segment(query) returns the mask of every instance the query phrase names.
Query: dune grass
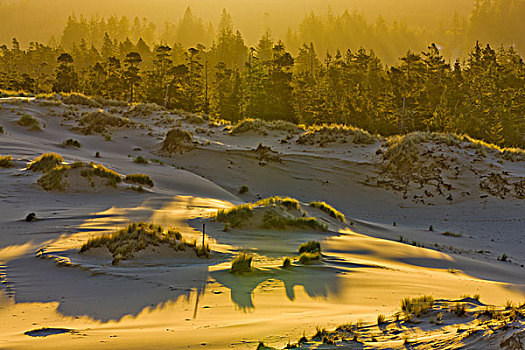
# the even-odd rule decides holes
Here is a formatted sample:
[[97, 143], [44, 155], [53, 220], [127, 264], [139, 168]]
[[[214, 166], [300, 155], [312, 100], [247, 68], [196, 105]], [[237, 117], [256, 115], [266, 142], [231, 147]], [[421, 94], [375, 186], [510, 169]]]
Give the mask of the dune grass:
[[302, 217], [296, 218], [290, 217], [286, 217], [279, 213], [275, 210], [270, 210], [265, 213], [262, 223], [262, 228], [267, 229], [276, 229], [283, 230], [289, 227], [295, 227], [303, 229], [309, 229], [326, 231], [327, 227], [319, 222], [316, 218], [312, 217]]
[[319, 252], [311, 253], [307, 252], [303, 252], [299, 257], [299, 262], [304, 265], [307, 265], [316, 263], [320, 261], [321, 257], [321, 253]]
[[346, 220], [345, 215], [330, 205], [325, 202], [318, 201], [314, 201], [309, 203], [309, 206], [315, 208], [319, 209], [334, 218], [339, 220], [344, 223], [346, 223]]
[[295, 217], [285, 216], [276, 209], [279, 208], [290, 210], [295, 210], [301, 212], [301, 206], [298, 200], [288, 197], [283, 197], [275, 196], [260, 200], [254, 203], [240, 205], [226, 210], [222, 209], [217, 212], [216, 217], [217, 221], [222, 222], [233, 228], [237, 228], [248, 222], [254, 215], [253, 210], [256, 208], [268, 208], [263, 217], [261, 227], [264, 229], [277, 229], [281, 230], [290, 227], [295, 227], [304, 229], [325, 230], [328, 228], [313, 217]]
[[401, 302], [401, 309], [407, 317], [413, 317], [411, 316], [419, 317], [423, 314], [427, 313], [434, 305], [434, 300], [432, 296], [425, 295], [420, 297], [412, 298], [408, 298], [410, 297], [404, 298]]
[[148, 160], [142, 156], [136, 156], [138, 157], [134, 158], [133, 162], [139, 164], [148, 164]]
[[78, 123], [79, 127], [76, 129], [87, 135], [92, 134], [106, 134], [112, 128], [130, 127], [134, 125], [129, 119], [125, 118], [115, 115], [109, 113], [102, 110], [90, 112], [83, 115], [80, 119]]
[[287, 268], [291, 267], [292, 266], [292, 262], [290, 258], [288, 257], [286, 257], [283, 261], [282, 265], [281, 267], [286, 269]]
[[351, 138], [350, 142], [357, 144], [371, 144], [381, 139], [379, 136], [375, 136], [364, 130], [353, 126], [334, 124], [324, 124], [322, 125], [316, 125], [309, 127], [307, 132], [300, 136], [297, 140], [297, 144], [307, 144], [311, 145], [317, 143], [322, 145], [328, 143], [340, 143], [347, 142], [346, 137]]
[[178, 128], [174, 128], [167, 132], [165, 139], [162, 143], [162, 150], [169, 153], [180, 152], [191, 146], [193, 142], [193, 137], [191, 133], [185, 130]]
[[111, 253], [113, 258], [112, 264], [115, 265], [124, 260], [131, 258], [134, 253], [150, 247], [158, 246], [162, 244], [166, 244], [175, 251], [183, 251], [187, 245], [183, 241], [183, 237], [179, 230], [175, 229], [170, 229], [166, 230], [160, 225], [142, 222], [130, 223], [127, 227], [118, 230], [111, 234], [104, 235], [90, 239], [80, 247], [80, 254], [94, 248], [106, 247]]
[[81, 148], [82, 146], [82, 144], [78, 141], [71, 138], [66, 140], [61, 144], [64, 146], [70, 146], [78, 148]]
[[91, 107], [102, 107], [102, 105], [97, 101], [89, 97], [79, 93], [71, 93], [67, 94], [63, 94], [62, 102], [65, 104], [70, 105], [81, 105]]
[[0, 126], [0, 134], [5, 134], [5, 130], [3, 126]]
[[129, 183], [142, 185], [150, 187], [153, 187], [154, 185], [153, 181], [149, 175], [143, 174], [132, 174], [125, 176], [124, 181], [124, 182]]
[[46, 172], [51, 170], [63, 162], [63, 157], [56, 153], [47, 153], [43, 154], [35, 159], [29, 164], [28, 169], [37, 172]]
[[301, 130], [297, 125], [286, 121], [278, 120], [270, 121], [266, 121], [259, 119], [247, 118], [240, 121], [235, 125], [232, 128], [230, 132], [232, 134], [237, 134], [251, 132], [255, 132], [261, 134], [266, 134], [268, 130], [275, 130], [293, 133]]
[[3, 156], [0, 156], [0, 168], [9, 168], [14, 167], [14, 164], [13, 159], [11, 155], [7, 155]]
[[85, 177], [89, 179], [95, 176], [107, 179], [106, 185], [116, 188], [118, 183], [122, 182], [122, 178], [120, 174], [99, 164], [90, 163], [89, 168], [81, 170], [81, 176]]
[[29, 114], [24, 114], [18, 119], [17, 123], [22, 126], [27, 127], [31, 130], [36, 131], [42, 130], [42, 128], [38, 120]]
[[229, 224], [230, 226], [235, 228], [240, 226], [248, 220], [253, 217], [253, 207], [249, 204], [240, 205], [226, 210], [222, 209], [218, 210], [216, 217], [217, 221]]
[[298, 251], [300, 254], [306, 252], [310, 253], [314, 253], [321, 252], [321, 246], [319, 242], [317, 241], [307, 241], [309, 242], [300, 245]]
[[238, 254], [232, 262], [230, 270], [231, 273], [238, 275], [249, 273], [253, 271], [253, 269], [251, 265], [253, 260], [253, 256], [248, 254], [244, 252]]
[[124, 113], [125, 116], [132, 117], [147, 117], [154, 113], [155, 112], [160, 111], [164, 108], [154, 103], [138, 103], [136, 104], [135, 104]]
[[525, 150], [518, 148], [503, 148], [487, 142], [475, 139], [467, 135], [460, 135], [452, 133], [422, 132], [415, 132], [405, 135], [398, 135], [388, 138], [386, 144], [387, 150], [384, 156], [396, 165], [400, 165], [404, 162], [417, 160], [419, 151], [416, 145], [427, 142], [432, 142], [449, 146], [454, 146], [465, 149], [473, 149], [480, 150], [480, 154], [484, 155], [489, 152], [493, 152], [502, 157], [503, 159], [513, 161], [525, 161]]

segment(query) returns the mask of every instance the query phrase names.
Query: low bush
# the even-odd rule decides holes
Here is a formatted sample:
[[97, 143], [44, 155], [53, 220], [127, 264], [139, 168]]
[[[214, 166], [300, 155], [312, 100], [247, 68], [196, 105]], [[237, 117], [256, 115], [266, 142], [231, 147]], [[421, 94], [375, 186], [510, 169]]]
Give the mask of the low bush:
[[230, 272], [239, 275], [245, 274], [253, 271], [253, 269], [251, 265], [252, 264], [253, 256], [243, 252], [243, 253], [238, 254], [232, 262]]
[[309, 202], [309, 206], [315, 208], [319, 209], [332, 217], [337, 219], [343, 222], [347, 222], [344, 214], [334, 208], [330, 205], [324, 202], [317, 201]]
[[419, 317], [423, 314], [427, 313], [434, 305], [434, 300], [432, 296], [425, 296], [427, 295], [415, 298], [404, 298], [401, 302], [401, 310], [408, 316], [412, 316]]
[[229, 224], [232, 227], [239, 227], [253, 216], [253, 210], [250, 204], [244, 204], [246, 205], [241, 205], [227, 210], [221, 209], [217, 212], [217, 221]]
[[112, 128], [130, 127], [134, 125], [132, 122], [126, 118], [125, 118], [108, 113], [102, 110], [91, 112], [83, 115], [78, 122], [79, 126], [77, 129], [84, 134], [104, 134], [108, 132]]
[[11, 155], [6, 155], [4, 156], [0, 156], [0, 167], [3, 168], [9, 168], [14, 167], [14, 164], [13, 159]]
[[29, 164], [28, 169], [37, 172], [46, 172], [51, 170], [59, 165], [63, 162], [63, 158], [61, 155], [54, 153], [47, 153], [43, 154], [35, 159]]
[[305, 252], [312, 253], [321, 252], [321, 246], [319, 242], [317, 241], [310, 241], [301, 245], [300, 244], [298, 251], [300, 254]]
[[126, 228], [120, 229], [111, 234], [101, 236], [88, 240], [80, 249], [80, 254], [94, 248], [106, 247], [111, 253], [113, 257], [112, 264], [117, 264], [122, 261], [131, 258], [135, 252], [145, 249], [150, 246], [157, 246], [161, 244], [166, 244], [175, 251], [185, 250], [185, 245], [182, 240], [182, 236], [179, 231], [174, 229], [166, 230], [160, 225], [150, 224], [143, 222], [129, 224]]
[[151, 187], [155, 186], [150, 176], [145, 174], [133, 174], [125, 176], [124, 182], [129, 183], [142, 185], [150, 187]]
[[32, 116], [28, 114], [23, 114], [20, 118], [17, 123], [22, 126], [27, 127], [31, 130], [37, 131], [42, 129], [40, 124], [39, 121]]
[[321, 258], [321, 256], [320, 252], [313, 253], [303, 252], [299, 257], [299, 262], [304, 265], [307, 265], [319, 262]]
[[178, 128], [172, 128], [167, 134], [162, 144], [162, 151], [169, 152], [167, 153], [181, 152], [191, 146], [193, 142], [193, 137], [191, 133], [185, 130]]
[[64, 146], [70, 146], [78, 148], [81, 148], [82, 146], [80, 142], [76, 140], [70, 138], [70, 139], [65, 140], [62, 144]]
[[234, 126], [232, 128], [230, 132], [232, 134], [236, 134], [250, 132], [252, 131], [258, 133], [266, 134], [270, 130], [275, 130], [293, 133], [301, 130], [298, 126], [292, 123], [286, 121], [278, 120], [270, 121], [266, 121], [259, 119], [246, 118], [239, 122]]
[[62, 99], [62, 103], [69, 105], [82, 105], [90, 107], [102, 107], [102, 105], [98, 102], [82, 94], [78, 93], [72, 93], [68, 94], [65, 94]]
[[137, 156], [134, 160], [133, 159], [134, 163], [141, 164], [148, 164], [148, 160], [145, 158], [141, 156]]

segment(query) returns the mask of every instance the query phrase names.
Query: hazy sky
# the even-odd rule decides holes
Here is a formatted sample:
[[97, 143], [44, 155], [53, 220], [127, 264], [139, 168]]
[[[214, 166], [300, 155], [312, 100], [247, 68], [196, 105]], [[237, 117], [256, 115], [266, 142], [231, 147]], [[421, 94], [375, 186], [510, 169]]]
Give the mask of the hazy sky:
[[[448, 22], [456, 10], [462, 15], [469, 15], [474, 0], [266, 0], [4, 0], [0, 0], [4, 11], [2, 30], [12, 36], [17, 36], [24, 42], [24, 37], [45, 41], [52, 34], [59, 35], [67, 16], [74, 11], [78, 15], [92, 15], [97, 14], [104, 17], [110, 15], [125, 15], [132, 18], [136, 16], [146, 17], [161, 27], [165, 21], [178, 22], [187, 7], [191, 7], [195, 15], [216, 24], [224, 7], [232, 15], [236, 28], [240, 30], [248, 41], [253, 41], [263, 33], [267, 25], [271, 28], [276, 37], [281, 37], [288, 27], [295, 28], [307, 12], [326, 13], [330, 7], [336, 15], [346, 10], [356, 10], [365, 14], [372, 21], [380, 14], [388, 21], [402, 20], [411, 26], [423, 26], [433, 28], [440, 22]], [[4, 13], [8, 6], [9, 14]]]

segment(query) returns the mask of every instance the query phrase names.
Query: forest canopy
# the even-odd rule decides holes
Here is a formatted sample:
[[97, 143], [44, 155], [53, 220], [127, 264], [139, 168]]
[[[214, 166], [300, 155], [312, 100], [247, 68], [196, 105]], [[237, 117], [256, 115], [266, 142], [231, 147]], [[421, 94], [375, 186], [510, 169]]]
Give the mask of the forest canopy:
[[[34, 41], [24, 50], [17, 38], [0, 47], [0, 89], [33, 93], [76, 92], [113, 99], [152, 102], [166, 107], [207, 114], [234, 121], [248, 117], [308, 124], [339, 123], [357, 126], [373, 133], [388, 135], [421, 130], [464, 133], [499, 145], [524, 147], [525, 66], [520, 53], [522, 36], [503, 33], [505, 26], [523, 26], [514, 16], [525, 8], [523, 1], [477, 1], [469, 21], [455, 16], [455, 25], [447, 29], [448, 44], [444, 46], [432, 41], [424, 42], [422, 34], [396, 22], [377, 21], [372, 23], [356, 12], [345, 12], [340, 15], [306, 15], [296, 31], [291, 31], [282, 39], [276, 39], [269, 29], [250, 46], [241, 32], [235, 28], [232, 16], [223, 9], [217, 27], [207, 26], [188, 7], [178, 25], [168, 25], [161, 31], [151, 22], [145, 19], [111, 16], [107, 18], [70, 15], [59, 39], [43, 44]], [[455, 52], [456, 60], [447, 59], [446, 50]], [[478, 21], [495, 24], [490, 27], [477, 25]], [[489, 12], [499, 20], [487, 17]], [[494, 40], [480, 41], [487, 36]]]

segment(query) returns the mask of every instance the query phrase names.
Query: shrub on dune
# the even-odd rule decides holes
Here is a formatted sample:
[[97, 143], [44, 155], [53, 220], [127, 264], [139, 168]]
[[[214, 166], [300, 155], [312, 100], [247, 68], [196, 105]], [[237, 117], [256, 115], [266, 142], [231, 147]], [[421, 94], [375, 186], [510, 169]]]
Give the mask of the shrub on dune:
[[61, 155], [54, 153], [47, 153], [43, 154], [32, 161], [28, 167], [28, 169], [37, 172], [46, 172], [51, 170], [63, 162], [63, 158]]
[[4, 156], [0, 156], [0, 167], [3, 168], [9, 168], [14, 167], [14, 164], [13, 159], [11, 155], [6, 155]]
[[114, 115], [109, 113], [102, 110], [93, 112], [87, 113], [82, 116], [78, 122], [79, 126], [78, 130], [85, 134], [103, 134], [108, 132], [110, 128], [114, 128], [129, 127], [133, 125], [133, 124], [129, 119]]
[[124, 182], [128, 183], [137, 184], [151, 187], [155, 186], [150, 176], [145, 174], [133, 174], [125, 176]]
[[253, 269], [251, 265], [252, 264], [253, 256], [243, 252], [243, 253], [238, 254], [232, 262], [230, 272], [239, 275], [245, 274], [253, 271]]
[[408, 317], [412, 316], [419, 317], [423, 314], [427, 313], [434, 305], [434, 300], [432, 296], [425, 296], [427, 295], [415, 298], [404, 298], [401, 302], [401, 309]]
[[225, 209], [220, 209], [217, 213], [216, 219], [220, 222], [227, 223], [233, 227], [239, 227], [253, 216], [252, 206], [248, 204], [237, 206], [233, 208], [224, 210]]
[[178, 128], [172, 128], [167, 134], [164, 141], [162, 143], [162, 151], [169, 153], [181, 152], [190, 146], [193, 142], [193, 137], [191, 133], [185, 130]]
[[309, 206], [315, 208], [319, 209], [332, 217], [337, 219], [343, 222], [347, 222], [344, 214], [334, 208], [330, 205], [324, 202], [317, 201], [309, 202]]
[[305, 252], [312, 253], [321, 252], [321, 246], [319, 242], [317, 241], [307, 241], [309, 242], [303, 244], [299, 246], [299, 250], [298, 250], [300, 254]]
[[36, 131], [41, 130], [41, 126], [39, 122], [39, 121], [32, 116], [28, 114], [23, 114], [20, 118], [17, 123], [22, 126], [27, 127], [31, 130], [32, 130]]
[[148, 160], [145, 158], [141, 156], [139, 156], [133, 159], [134, 163], [141, 164], [148, 164]]
[[64, 104], [71, 105], [82, 105], [90, 107], [101, 107], [100, 103], [82, 94], [78, 93], [71, 93], [63, 96], [62, 101]]
[[113, 257], [112, 264], [117, 264], [122, 261], [131, 258], [134, 253], [152, 246], [158, 246], [161, 244], [166, 244], [175, 251], [185, 250], [186, 245], [182, 241], [182, 236], [179, 231], [174, 229], [166, 230], [160, 225], [150, 224], [142, 222], [133, 223], [122, 229], [118, 230], [112, 234], [104, 235], [91, 239], [81, 246], [80, 253], [83, 253], [91, 249], [105, 247], [110, 251]]
[[81, 148], [82, 146], [80, 142], [76, 140], [70, 138], [70, 139], [65, 140], [62, 144], [64, 146], [70, 146], [78, 148]]
[[304, 265], [307, 265], [316, 263], [320, 261], [321, 257], [321, 253], [319, 252], [312, 253], [304, 252], [299, 257], [299, 262]]
[[246, 118], [237, 123], [231, 130], [231, 134], [237, 134], [249, 132], [254, 132], [258, 133], [265, 134], [270, 130], [274, 130], [288, 132], [297, 132], [301, 129], [296, 125], [286, 121], [278, 120], [270, 121], [266, 121], [259, 119]]

